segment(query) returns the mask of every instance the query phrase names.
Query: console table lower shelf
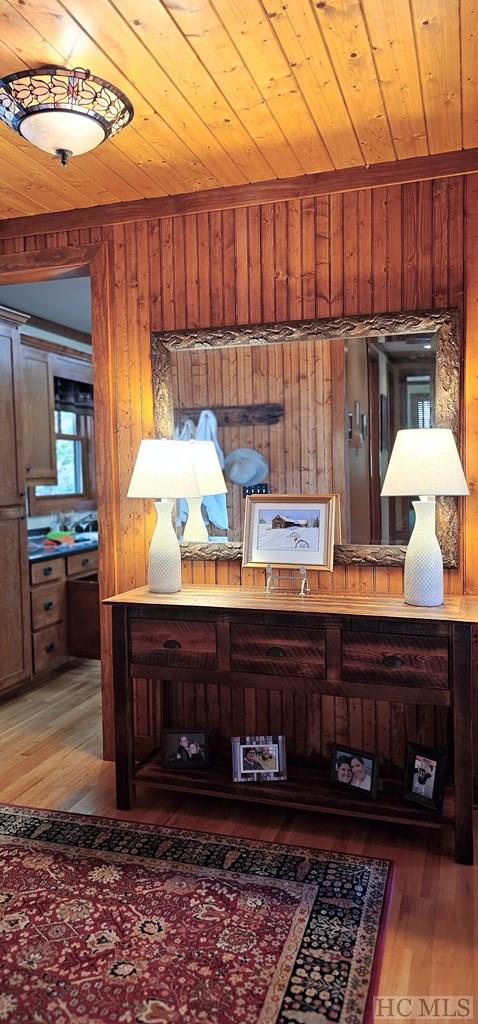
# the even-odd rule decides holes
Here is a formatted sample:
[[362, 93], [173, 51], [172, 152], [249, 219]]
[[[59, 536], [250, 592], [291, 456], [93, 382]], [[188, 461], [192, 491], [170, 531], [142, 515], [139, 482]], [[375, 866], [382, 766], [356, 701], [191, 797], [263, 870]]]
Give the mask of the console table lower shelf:
[[422, 827], [439, 828], [454, 828], [455, 816], [453, 787], [446, 787], [441, 815], [429, 812], [418, 805], [404, 802], [401, 796], [401, 780], [384, 779], [384, 789], [379, 791], [376, 801], [332, 787], [329, 781], [329, 766], [324, 762], [307, 762], [300, 759], [289, 759], [287, 765], [288, 779], [279, 781], [256, 783], [237, 783], [232, 781], [231, 759], [222, 758], [209, 769], [169, 769], [161, 767], [161, 754], [157, 752], [139, 762], [133, 776], [133, 785], [139, 783], [163, 790], [189, 793], [199, 796], [215, 797], [265, 805], [355, 817]]

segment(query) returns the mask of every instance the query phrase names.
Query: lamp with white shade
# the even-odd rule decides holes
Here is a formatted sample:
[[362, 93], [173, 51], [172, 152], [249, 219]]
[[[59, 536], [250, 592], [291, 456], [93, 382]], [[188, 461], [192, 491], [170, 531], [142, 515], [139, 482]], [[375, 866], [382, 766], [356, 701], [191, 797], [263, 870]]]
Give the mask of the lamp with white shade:
[[381, 493], [382, 497], [420, 495], [420, 500], [412, 502], [415, 513], [415, 524], [408, 546], [405, 560], [404, 589], [405, 602], [412, 605], [433, 607], [443, 604], [443, 559], [435, 531], [435, 496], [467, 496], [469, 492], [452, 431], [448, 428], [400, 429], [397, 434]]
[[184, 492], [183, 497], [187, 499], [189, 510], [188, 517], [183, 536], [184, 542], [207, 542], [209, 538], [206, 526], [201, 512], [202, 498], [208, 496], [228, 493], [215, 445], [212, 441], [203, 441], [192, 439], [186, 442], [189, 447], [189, 453], [191, 457], [196, 479], [196, 489], [194, 493]]
[[154, 498], [157, 515], [157, 521], [149, 552], [149, 590], [156, 593], [173, 593], [181, 590], [181, 554], [178, 540], [172, 521], [171, 513], [176, 499], [189, 495], [200, 495], [200, 482], [196, 473], [189, 441], [178, 441], [166, 439], [141, 441], [128, 492], [128, 498]]

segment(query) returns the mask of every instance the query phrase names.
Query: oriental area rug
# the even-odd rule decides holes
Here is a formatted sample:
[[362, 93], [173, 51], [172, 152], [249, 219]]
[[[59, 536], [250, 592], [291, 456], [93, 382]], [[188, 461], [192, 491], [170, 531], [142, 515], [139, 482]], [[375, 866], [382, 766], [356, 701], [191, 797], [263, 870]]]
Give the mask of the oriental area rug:
[[0, 1020], [16, 1024], [360, 1024], [371, 1019], [391, 876], [389, 861], [64, 813], [0, 805]]

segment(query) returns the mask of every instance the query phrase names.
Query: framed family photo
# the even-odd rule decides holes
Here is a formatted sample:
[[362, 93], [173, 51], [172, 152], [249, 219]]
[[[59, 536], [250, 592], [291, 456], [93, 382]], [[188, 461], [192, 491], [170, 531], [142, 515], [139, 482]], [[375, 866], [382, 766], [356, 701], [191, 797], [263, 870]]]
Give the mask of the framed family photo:
[[330, 782], [335, 786], [349, 792], [354, 795], [376, 799], [377, 795], [379, 776], [378, 757], [374, 754], [342, 745], [334, 745], [332, 749]]
[[333, 571], [334, 542], [340, 540], [335, 531], [339, 528], [340, 517], [338, 494], [289, 496], [283, 495], [251, 495], [246, 498], [244, 530], [243, 566], [265, 567], [272, 565], [294, 568], [303, 566], [307, 568], [329, 571]]
[[441, 751], [409, 743], [407, 749], [407, 756], [404, 779], [403, 799], [415, 803], [436, 813], [440, 813], [442, 808], [446, 777], [446, 754]]
[[162, 752], [161, 759], [162, 767], [170, 769], [190, 769], [194, 770], [209, 767], [208, 738], [208, 731], [193, 729], [164, 729], [161, 734], [161, 748]]
[[285, 746], [285, 735], [271, 735], [267, 736], [250, 736], [232, 737], [233, 782], [255, 782], [283, 780], [287, 778]]

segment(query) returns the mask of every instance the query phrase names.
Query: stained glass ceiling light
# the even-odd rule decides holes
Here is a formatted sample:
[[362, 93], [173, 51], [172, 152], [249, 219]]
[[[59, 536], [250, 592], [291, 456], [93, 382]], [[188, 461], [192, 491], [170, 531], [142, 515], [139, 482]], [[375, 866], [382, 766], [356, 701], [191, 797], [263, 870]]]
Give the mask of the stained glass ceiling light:
[[25, 70], [11, 74], [0, 80], [0, 119], [15, 131], [41, 149], [58, 157], [62, 165], [66, 165], [70, 157], [88, 152], [107, 139], [114, 136], [132, 120], [134, 113], [132, 105], [125, 95], [113, 85], [81, 68], [70, 70], [53, 65], [33, 70]]

